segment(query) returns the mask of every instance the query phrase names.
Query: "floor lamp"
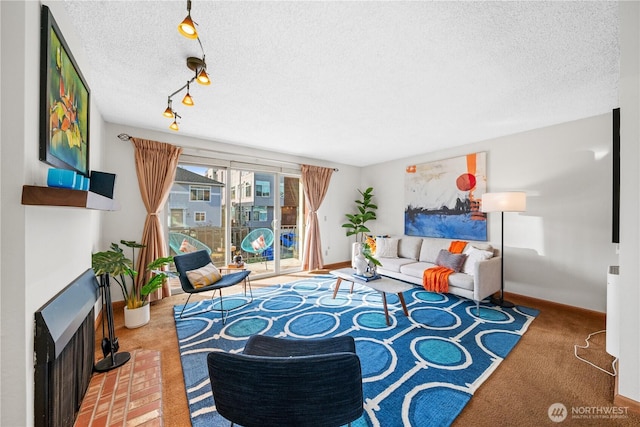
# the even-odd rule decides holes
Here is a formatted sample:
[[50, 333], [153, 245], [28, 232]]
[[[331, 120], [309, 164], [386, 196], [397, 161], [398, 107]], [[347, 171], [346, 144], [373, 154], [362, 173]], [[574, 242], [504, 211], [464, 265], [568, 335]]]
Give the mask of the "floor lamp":
[[497, 193], [486, 193], [482, 196], [481, 207], [482, 212], [501, 212], [501, 290], [499, 298], [491, 297], [491, 302], [502, 307], [514, 307], [514, 303], [504, 300], [504, 224], [504, 212], [524, 212], [526, 209], [526, 194], [523, 192], [501, 192]]

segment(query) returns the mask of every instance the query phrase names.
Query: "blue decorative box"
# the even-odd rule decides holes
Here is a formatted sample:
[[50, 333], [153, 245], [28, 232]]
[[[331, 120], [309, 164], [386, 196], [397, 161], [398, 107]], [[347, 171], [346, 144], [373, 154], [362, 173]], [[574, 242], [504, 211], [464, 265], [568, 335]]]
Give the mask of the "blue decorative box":
[[86, 191], [89, 187], [89, 183], [88, 178], [83, 175], [79, 174], [76, 174], [76, 177], [73, 189]]
[[51, 168], [48, 171], [47, 184], [49, 187], [68, 188], [74, 188], [75, 183], [77, 174], [75, 171], [63, 169]]

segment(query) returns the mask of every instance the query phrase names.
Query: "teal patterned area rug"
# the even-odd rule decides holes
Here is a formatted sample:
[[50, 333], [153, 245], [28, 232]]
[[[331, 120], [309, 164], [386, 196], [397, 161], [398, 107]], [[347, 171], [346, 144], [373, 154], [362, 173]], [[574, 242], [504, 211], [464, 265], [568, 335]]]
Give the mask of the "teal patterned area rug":
[[[241, 352], [248, 336], [258, 334], [302, 339], [344, 335], [353, 335], [363, 372], [364, 414], [352, 426], [448, 426], [457, 417], [474, 393], [514, 347], [539, 312], [526, 307], [502, 308], [483, 302], [478, 317], [474, 301], [447, 294], [433, 294], [417, 287], [403, 294], [409, 311], [409, 317], [405, 316], [396, 295], [387, 295], [391, 325], [386, 324], [380, 292], [358, 284], [350, 294], [348, 286], [342, 286], [334, 300], [332, 296], [336, 278], [328, 275], [255, 290], [253, 303], [231, 311], [224, 326], [218, 312], [210, 312], [183, 319], [177, 317], [183, 305], [174, 307], [181, 359], [193, 427], [230, 425], [216, 411], [209, 383], [206, 356], [211, 351]], [[188, 304], [184, 314], [201, 311], [211, 304], [211, 300]], [[242, 294], [224, 298], [225, 308], [245, 303], [247, 299]]]

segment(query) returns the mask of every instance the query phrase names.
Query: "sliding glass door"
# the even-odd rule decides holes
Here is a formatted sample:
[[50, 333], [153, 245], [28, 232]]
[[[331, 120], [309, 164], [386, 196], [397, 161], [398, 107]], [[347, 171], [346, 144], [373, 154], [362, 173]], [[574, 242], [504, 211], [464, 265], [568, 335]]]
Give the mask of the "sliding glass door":
[[278, 173], [239, 169], [230, 169], [229, 174], [229, 200], [231, 247], [235, 254], [241, 256], [247, 265], [256, 275], [277, 274], [301, 269], [300, 241], [304, 230], [302, 218], [302, 194], [299, 177], [285, 175]]
[[175, 180], [166, 205], [169, 247], [171, 255], [198, 249], [207, 249], [215, 266], [224, 267], [234, 262], [235, 257], [241, 256], [247, 269], [252, 270], [252, 278], [301, 270], [301, 244], [304, 234], [303, 207], [303, 193], [298, 175], [242, 167], [242, 169], [184, 162], [179, 164]]

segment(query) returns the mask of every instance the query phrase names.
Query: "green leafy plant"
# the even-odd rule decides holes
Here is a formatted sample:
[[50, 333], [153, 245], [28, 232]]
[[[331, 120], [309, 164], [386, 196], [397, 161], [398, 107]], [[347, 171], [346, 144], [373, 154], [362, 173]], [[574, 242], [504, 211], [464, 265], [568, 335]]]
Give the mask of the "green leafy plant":
[[379, 260], [378, 260], [373, 256], [371, 247], [368, 243], [364, 242], [363, 244], [362, 242], [362, 253], [363, 255], [368, 261], [370, 263], [377, 266], [381, 266], [382, 265]]
[[377, 205], [372, 202], [373, 196], [373, 188], [369, 187], [364, 191], [358, 190], [362, 197], [361, 199], [354, 201], [357, 205], [358, 213], [353, 214], [347, 213], [345, 215], [349, 221], [341, 226], [346, 229], [346, 236], [356, 235], [356, 242], [363, 242], [364, 233], [368, 233], [371, 231], [365, 225], [368, 221], [376, 219], [376, 213]]
[[148, 295], [161, 288], [166, 278], [177, 275], [165, 269], [167, 265], [173, 262], [173, 257], [162, 257], [158, 258], [147, 265], [146, 270], [151, 273], [149, 280], [143, 284], [136, 284], [135, 278], [139, 273], [133, 269], [133, 259], [135, 259], [135, 249], [146, 247], [134, 241], [130, 241], [120, 240], [121, 244], [130, 248], [132, 252], [132, 257], [131, 259], [126, 257], [122, 248], [117, 243], [111, 243], [110, 250], [92, 254], [92, 267], [96, 275], [109, 274], [117, 282], [121, 289], [127, 308], [132, 309], [141, 307], [148, 302]]

